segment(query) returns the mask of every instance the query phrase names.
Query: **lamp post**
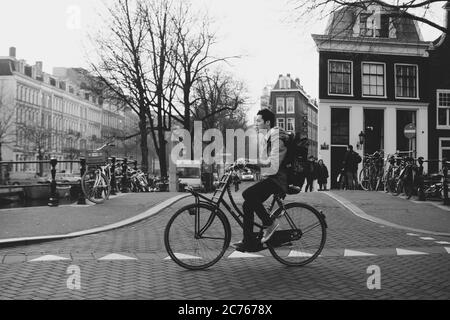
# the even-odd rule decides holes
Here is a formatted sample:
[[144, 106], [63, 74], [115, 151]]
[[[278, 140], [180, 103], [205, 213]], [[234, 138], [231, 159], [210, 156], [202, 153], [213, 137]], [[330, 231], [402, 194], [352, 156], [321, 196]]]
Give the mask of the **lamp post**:
[[361, 150], [365, 142], [365, 133], [362, 131], [361, 131], [358, 136], [359, 137], [359, 141], [357, 146], [358, 150]]

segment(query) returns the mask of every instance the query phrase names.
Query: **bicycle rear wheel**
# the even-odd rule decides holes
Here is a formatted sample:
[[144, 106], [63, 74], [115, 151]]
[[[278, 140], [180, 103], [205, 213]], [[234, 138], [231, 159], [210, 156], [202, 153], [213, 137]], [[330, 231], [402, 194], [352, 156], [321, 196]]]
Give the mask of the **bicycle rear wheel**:
[[81, 180], [81, 184], [82, 190], [86, 198], [90, 201], [94, 203], [99, 204], [103, 203], [104, 201], [108, 199], [111, 191], [111, 187], [108, 180], [106, 176], [97, 170], [93, 171], [92, 170], [88, 171], [88, 169], [83, 176]]
[[184, 207], [179, 210], [172, 216], [167, 225], [165, 230], [164, 239], [165, 246], [170, 258], [180, 266], [190, 270], [196, 270], [205, 269], [213, 265], [221, 259], [230, 244], [231, 236], [231, 231], [229, 223], [222, 211], [216, 210], [210, 205], [204, 204], [192, 204]]
[[324, 216], [314, 208], [304, 203], [289, 203], [282, 208], [278, 208], [274, 214], [280, 224], [278, 229], [267, 243], [269, 249], [274, 258], [285, 265], [292, 266], [302, 266], [308, 264], [318, 257], [324, 247], [326, 240], [326, 230], [327, 226]]
[[371, 181], [369, 173], [369, 167], [363, 167], [363, 168], [360, 172], [359, 176], [360, 186], [361, 186], [363, 190], [367, 191], [370, 189], [370, 185]]

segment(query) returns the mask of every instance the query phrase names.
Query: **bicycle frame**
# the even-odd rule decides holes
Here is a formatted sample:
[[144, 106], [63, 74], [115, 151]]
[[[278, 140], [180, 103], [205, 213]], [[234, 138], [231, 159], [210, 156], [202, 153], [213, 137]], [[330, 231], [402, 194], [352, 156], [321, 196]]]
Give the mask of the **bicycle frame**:
[[[232, 181], [232, 179], [235, 174], [232, 170], [231, 172], [225, 174], [219, 182], [224, 183], [223, 187], [215, 192], [213, 197], [214, 198], [210, 199], [198, 193], [190, 188], [186, 188], [195, 198], [195, 202], [197, 209], [195, 220], [195, 236], [197, 239], [201, 237], [203, 233], [207, 230], [212, 223], [216, 215], [212, 214], [211, 216], [203, 228], [200, 230], [198, 215], [199, 204], [201, 203], [213, 206], [214, 210], [213, 213], [217, 210], [221, 210], [220, 207], [221, 203], [234, 219], [240, 226], [242, 228], [244, 227], [243, 222], [243, 217], [244, 215], [235, 202], [232, 196], [230, 188]], [[269, 211], [271, 213], [276, 202], [280, 208], [283, 208], [284, 206], [280, 198], [274, 195], [272, 201]], [[231, 205], [231, 206], [224, 200], [225, 192], [227, 192]], [[261, 229], [263, 229], [262, 225], [255, 222], [253, 225]], [[220, 191], [220, 194], [218, 198], [215, 197], [217, 191]], [[214, 199], [218, 199], [215, 203]]]

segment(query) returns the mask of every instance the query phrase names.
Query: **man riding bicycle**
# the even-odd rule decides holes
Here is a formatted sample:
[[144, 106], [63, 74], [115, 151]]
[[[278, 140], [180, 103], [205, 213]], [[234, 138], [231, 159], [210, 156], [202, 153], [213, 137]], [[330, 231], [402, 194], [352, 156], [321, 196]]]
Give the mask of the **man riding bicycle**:
[[[268, 214], [263, 204], [271, 195], [279, 193], [286, 193], [288, 189], [288, 173], [284, 162], [287, 152], [287, 142], [289, 138], [288, 134], [282, 129], [275, 126], [275, 116], [269, 109], [263, 109], [257, 113], [256, 128], [259, 133], [266, 133], [263, 138], [259, 143], [263, 151], [259, 154], [264, 156], [258, 158], [258, 164], [261, 168], [261, 176], [263, 179], [246, 189], [242, 193], [244, 200], [243, 208], [244, 216], [243, 240], [234, 245], [237, 251], [246, 252], [256, 252], [263, 249], [263, 243], [267, 242], [279, 226], [279, 223]], [[253, 231], [254, 217], [255, 212], [261, 220], [264, 227], [262, 241], [257, 240]], [[261, 138], [259, 134], [257, 138]]]

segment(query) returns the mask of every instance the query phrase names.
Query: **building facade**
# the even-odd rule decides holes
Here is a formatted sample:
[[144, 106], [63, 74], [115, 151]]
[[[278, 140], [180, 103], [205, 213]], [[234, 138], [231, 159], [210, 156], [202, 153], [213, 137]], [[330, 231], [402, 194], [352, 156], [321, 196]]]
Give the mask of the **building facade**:
[[[3, 161], [34, 161], [40, 159], [49, 159], [53, 157], [59, 160], [72, 160], [76, 159], [87, 150], [99, 148], [110, 136], [120, 136], [125, 128], [125, 124], [131, 120], [125, 117], [133, 118], [131, 114], [123, 111], [107, 103], [97, 94], [86, 85], [85, 74], [82, 69], [66, 68], [55, 68], [52, 75], [43, 72], [43, 62], [37, 62], [32, 66], [28, 65], [25, 61], [16, 59], [16, 49], [12, 47], [7, 57], [0, 57], [0, 93], [2, 112], [0, 116], [1, 124], [8, 129], [2, 138], [1, 153]], [[36, 165], [21, 165], [13, 167], [15, 171], [36, 171]], [[73, 167], [68, 164], [60, 164], [58, 169], [67, 170]]]
[[[362, 156], [382, 150], [385, 154], [393, 154], [398, 151], [428, 158], [428, 96], [427, 83], [429, 75], [427, 65], [427, 49], [430, 43], [423, 41], [419, 28], [414, 21], [403, 18], [392, 19], [391, 10], [376, 6], [370, 6], [366, 12], [355, 8], [348, 8], [338, 11], [331, 16], [325, 35], [312, 35], [319, 52], [319, 155], [330, 169], [332, 187], [336, 187], [336, 178], [341, 168], [347, 145], [353, 145], [356, 152]], [[404, 132], [407, 125], [415, 130], [414, 138], [407, 139]]]
[[[429, 55], [429, 77], [428, 81], [429, 87], [429, 126], [429, 159], [441, 159], [445, 157], [450, 160], [450, 30], [446, 34], [442, 34], [437, 40], [433, 42], [428, 51]], [[429, 162], [429, 172], [436, 172], [442, 169], [442, 163], [438, 162]], [[450, 2], [447, 2], [444, 7], [446, 18], [446, 23], [447, 29], [450, 29]]]
[[309, 155], [318, 156], [318, 109], [316, 103], [303, 89], [298, 78], [293, 80], [288, 73], [286, 76], [280, 75], [275, 85], [270, 91], [269, 108], [275, 115], [277, 126], [289, 132], [297, 133], [302, 137], [306, 137], [310, 140]]

